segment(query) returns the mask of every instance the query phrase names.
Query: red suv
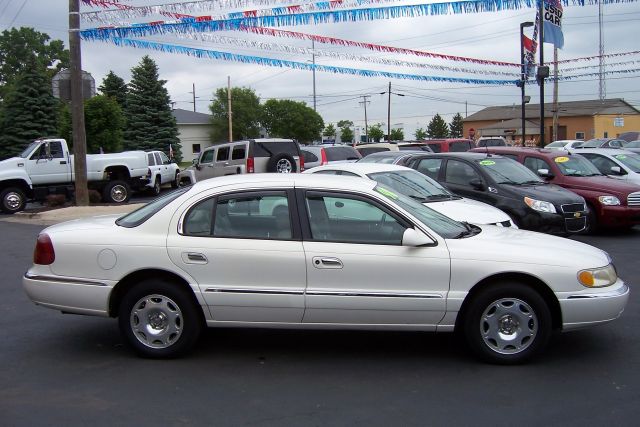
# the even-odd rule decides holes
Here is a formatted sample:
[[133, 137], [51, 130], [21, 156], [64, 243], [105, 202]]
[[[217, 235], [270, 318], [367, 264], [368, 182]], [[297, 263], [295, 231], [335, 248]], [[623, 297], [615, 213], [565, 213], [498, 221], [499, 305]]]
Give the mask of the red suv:
[[476, 144], [472, 140], [468, 139], [434, 139], [430, 140], [424, 141], [431, 149], [434, 153], [449, 152], [465, 152], [470, 150], [476, 147]]
[[570, 190], [584, 197], [590, 211], [588, 228], [592, 231], [598, 227], [627, 228], [640, 224], [640, 186], [628, 183], [602, 175], [594, 165], [585, 158], [579, 155], [561, 151], [530, 148], [498, 147], [490, 147], [471, 150], [493, 153], [516, 160], [551, 183], [555, 184]]

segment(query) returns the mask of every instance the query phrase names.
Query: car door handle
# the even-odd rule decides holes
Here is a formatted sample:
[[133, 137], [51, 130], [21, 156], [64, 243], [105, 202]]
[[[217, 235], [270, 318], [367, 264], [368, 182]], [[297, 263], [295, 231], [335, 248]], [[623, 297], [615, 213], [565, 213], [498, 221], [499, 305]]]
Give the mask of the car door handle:
[[61, 163], [59, 164], [63, 164], [63, 165], [67, 163], [67, 162], [63, 160], [59, 162]]
[[229, 166], [230, 165], [229, 162], [225, 162], [224, 165], [225, 166]]
[[209, 263], [207, 258], [204, 254], [198, 253], [183, 253], [183, 259], [185, 263], [192, 264], [205, 264]]
[[343, 264], [338, 258], [330, 257], [313, 257], [313, 263], [314, 267], [318, 268], [331, 269], [343, 269]]

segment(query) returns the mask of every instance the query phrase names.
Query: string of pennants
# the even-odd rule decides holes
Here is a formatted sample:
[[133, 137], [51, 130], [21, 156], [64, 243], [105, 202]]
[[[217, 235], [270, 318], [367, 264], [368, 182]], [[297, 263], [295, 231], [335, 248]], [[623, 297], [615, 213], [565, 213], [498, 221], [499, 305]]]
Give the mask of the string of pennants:
[[[290, 53], [311, 54], [343, 60], [379, 63], [384, 65], [431, 69], [463, 73], [519, 77], [519, 73], [505, 71], [470, 69], [470, 68], [375, 57], [297, 47], [216, 35], [220, 31], [239, 31], [268, 36], [312, 40], [319, 43], [362, 48], [374, 51], [410, 55], [426, 58], [502, 67], [521, 67], [518, 63], [482, 59], [443, 54], [356, 41], [279, 29], [272, 27], [342, 22], [352, 22], [436, 15], [503, 11], [537, 7], [537, 0], [474, 0], [425, 4], [369, 7], [358, 7], [367, 4], [383, 4], [396, 0], [336, 0], [297, 4], [284, 0], [203, 0], [148, 6], [134, 6], [120, 1], [94, 0], [80, 0], [86, 5], [106, 10], [81, 13], [82, 19], [107, 25], [80, 31], [80, 35], [84, 40], [110, 42], [115, 45], [187, 55], [202, 58], [258, 64], [268, 66], [320, 71], [369, 77], [373, 76], [424, 81], [438, 81], [476, 84], [509, 85], [517, 83], [515, 79], [504, 80], [434, 76], [331, 66], [187, 47], [174, 44], [139, 40], [143, 36], [172, 35], [182, 39], [188, 39]], [[174, 19], [142, 23], [113, 25], [114, 19], [122, 20], [158, 15]], [[527, 52], [528, 69], [533, 68], [538, 28], [536, 24]], [[553, 3], [575, 6], [597, 5], [598, 0], [547, 0]], [[281, 6], [222, 13], [231, 8], [255, 6], [272, 6], [276, 3]], [[588, 73], [576, 75], [563, 75], [557, 80], [566, 80], [600, 74]], [[558, 63], [594, 60], [601, 56], [566, 59]], [[601, 0], [602, 4], [632, 3], [640, 0]], [[608, 74], [633, 73], [640, 71], [636, 69], [607, 71]], [[608, 57], [636, 55], [639, 51], [604, 55]], [[191, 15], [212, 10], [220, 12], [216, 15]], [[564, 68], [564, 73], [589, 67]], [[634, 64], [639, 61], [627, 61]]]

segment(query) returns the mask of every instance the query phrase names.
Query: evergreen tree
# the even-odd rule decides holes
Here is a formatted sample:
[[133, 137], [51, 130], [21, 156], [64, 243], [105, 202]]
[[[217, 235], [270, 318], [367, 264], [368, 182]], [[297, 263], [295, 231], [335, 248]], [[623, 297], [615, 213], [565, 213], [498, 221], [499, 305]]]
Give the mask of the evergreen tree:
[[182, 158], [179, 141], [177, 137], [178, 132], [176, 122], [170, 107], [170, 100], [167, 89], [164, 87], [166, 80], [160, 80], [157, 65], [149, 56], [144, 56], [138, 66], [132, 68], [132, 77], [127, 95], [125, 111], [127, 122], [124, 134], [124, 148], [130, 150], [162, 150], [168, 155], [171, 144], [175, 158], [178, 163]]
[[427, 138], [427, 132], [422, 128], [417, 128], [415, 131], [414, 136], [416, 140], [423, 140]]
[[340, 138], [343, 143], [352, 143], [354, 138], [354, 133], [351, 127], [353, 126], [353, 122], [349, 120], [341, 120], [337, 122], [337, 126], [340, 130]]
[[126, 104], [127, 90], [127, 86], [124, 80], [112, 71], [110, 71], [107, 76], [103, 80], [102, 85], [98, 88], [100, 92], [104, 95], [114, 98], [119, 105], [121, 109], [124, 109]]
[[391, 141], [403, 141], [404, 139], [404, 131], [401, 129], [391, 129], [390, 138]]
[[332, 136], [335, 140], [336, 133], [336, 130], [333, 124], [331, 123], [329, 123], [325, 128], [323, 131], [323, 136], [331, 138]]
[[[257, 138], [260, 134], [260, 118], [262, 114], [262, 109], [259, 98], [252, 89], [233, 87], [231, 91], [232, 119], [233, 118], [232, 128], [234, 140], [240, 140], [250, 138]], [[209, 107], [212, 114], [212, 127], [211, 138], [212, 142], [227, 142], [229, 138], [228, 113], [228, 97], [227, 88], [218, 88], [215, 93], [213, 102]]]
[[442, 117], [437, 113], [430, 122], [427, 129], [427, 135], [431, 138], [446, 138], [449, 134], [449, 129], [447, 124]]
[[368, 134], [369, 138], [376, 142], [380, 142], [384, 136], [384, 132], [382, 129], [383, 125], [381, 123], [377, 123], [376, 125], [370, 126], [368, 130]]
[[450, 136], [453, 138], [461, 138], [463, 135], [463, 119], [460, 113], [457, 113], [453, 118], [450, 124], [449, 123], [450, 132]]
[[11, 157], [18, 154], [33, 140], [40, 137], [56, 135], [59, 109], [59, 101], [51, 95], [51, 78], [46, 74], [46, 69], [33, 59], [18, 77], [10, 92], [6, 93], [6, 98], [3, 104], [3, 111], [0, 123], [0, 159]]

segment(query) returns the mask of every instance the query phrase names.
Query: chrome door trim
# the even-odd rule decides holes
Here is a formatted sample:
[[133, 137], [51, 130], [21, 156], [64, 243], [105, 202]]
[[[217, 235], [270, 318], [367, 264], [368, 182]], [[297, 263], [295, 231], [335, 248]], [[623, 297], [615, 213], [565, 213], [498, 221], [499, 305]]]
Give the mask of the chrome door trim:
[[412, 293], [400, 293], [370, 292], [322, 291], [307, 291], [305, 295], [314, 296], [335, 296], [358, 297], [370, 297], [393, 298], [413, 298], [436, 299], [443, 299], [445, 296], [438, 294]]
[[69, 278], [60, 277], [43, 275], [34, 275], [29, 273], [25, 273], [24, 277], [30, 280], [61, 283], [76, 285], [95, 286], [105, 287], [109, 285], [102, 282]]
[[204, 290], [207, 293], [230, 293], [253, 294], [260, 294], [283, 295], [304, 295], [304, 291], [284, 290], [262, 289], [231, 288], [208, 288]]

